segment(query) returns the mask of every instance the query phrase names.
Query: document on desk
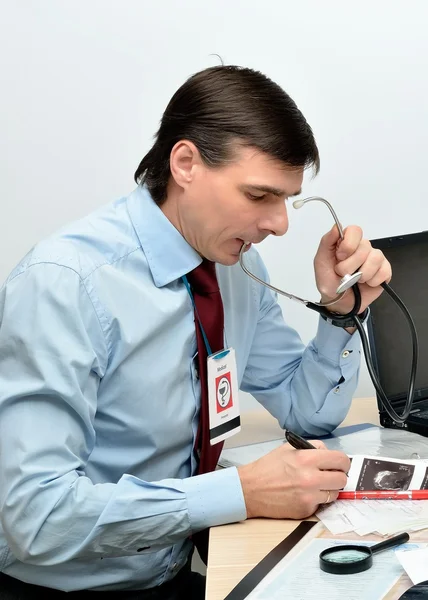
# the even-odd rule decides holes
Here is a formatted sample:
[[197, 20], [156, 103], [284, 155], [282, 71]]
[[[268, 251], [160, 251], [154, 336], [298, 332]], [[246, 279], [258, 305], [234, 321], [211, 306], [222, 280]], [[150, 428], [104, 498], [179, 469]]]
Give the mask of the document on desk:
[[[283, 600], [288, 597], [297, 600], [343, 600], [346, 596], [346, 600], [381, 600], [405, 572], [396, 556], [394, 550], [385, 551], [375, 555], [372, 568], [362, 573], [346, 575], [336, 575], [323, 572], [319, 566], [319, 555], [322, 550], [335, 545], [344, 544], [357, 544], [363, 542], [354, 539], [344, 540], [338, 540], [322, 538], [315, 538], [308, 542], [306, 546], [297, 554], [286, 556], [260, 583], [247, 598], [251, 600]], [[367, 546], [376, 542], [365, 542]]]
[[354, 532], [358, 535], [366, 535], [370, 533], [374, 533], [384, 536], [390, 535], [404, 531], [417, 531], [428, 527], [428, 500], [340, 500], [320, 508], [315, 515], [323, 522], [326, 528], [334, 535]]
[[[365, 535], [373, 532], [384, 536], [404, 531], [416, 531], [428, 527], [428, 500], [340, 500], [320, 508], [316, 514], [327, 528], [335, 535], [346, 533], [354, 531], [359, 535]], [[385, 457], [373, 456], [353, 456], [347, 484], [345, 490], [403, 490], [428, 489], [428, 461], [420, 459], [410, 460], [397, 460]]]
[[337, 535], [353, 531], [358, 535], [366, 535], [370, 533], [374, 533], [384, 536], [405, 531], [417, 531], [428, 528], [428, 500], [339, 500], [326, 506], [321, 507], [316, 514], [323, 524], [333, 535]]

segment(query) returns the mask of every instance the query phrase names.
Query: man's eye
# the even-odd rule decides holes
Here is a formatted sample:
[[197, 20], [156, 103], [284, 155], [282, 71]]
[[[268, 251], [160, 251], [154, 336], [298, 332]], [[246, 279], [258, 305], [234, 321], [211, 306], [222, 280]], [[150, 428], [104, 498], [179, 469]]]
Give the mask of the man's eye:
[[264, 200], [262, 199], [266, 198], [266, 194], [259, 195], [255, 195], [248, 192], [247, 195], [247, 197], [251, 200], [255, 201], [260, 200]]

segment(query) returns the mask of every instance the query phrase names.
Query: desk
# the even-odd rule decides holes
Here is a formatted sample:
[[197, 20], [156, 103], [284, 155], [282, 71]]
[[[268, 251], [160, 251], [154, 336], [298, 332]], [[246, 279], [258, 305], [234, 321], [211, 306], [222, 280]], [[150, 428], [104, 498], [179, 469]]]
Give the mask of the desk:
[[[298, 525], [300, 521], [293, 520], [252, 519], [244, 522], [212, 528], [210, 534], [206, 600], [222, 600], [252, 568]], [[266, 411], [262, 410], [247, 413], [242, 415], [242, 431], [229, 440], [228, 448], [246, 443], [272, 440], [282, 436], [283, 432], [274, 418]], [[365, 422], [379, 424], [377, 405], [374, 398], [353, 399], [350, 411], [341, 425], [350, 425]]]

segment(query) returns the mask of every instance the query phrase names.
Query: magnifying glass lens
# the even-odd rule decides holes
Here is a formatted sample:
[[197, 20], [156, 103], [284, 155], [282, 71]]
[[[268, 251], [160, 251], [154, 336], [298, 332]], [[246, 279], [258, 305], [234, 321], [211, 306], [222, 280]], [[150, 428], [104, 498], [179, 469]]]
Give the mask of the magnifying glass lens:
[[353, 545], [345, 545], [326, 549], [320, 553], [320, 568], [327, 573], [338, 574], [349, 574], [358, 573], [369, 569], [372, 565], [373, 560], [371, 550], [366, 547], [360, 547]]
[[358, 562], [366, 559], [368, 555], [367, 552], [352, 549], [334, 550], [334, 549], [330, 552], [325, 554], [323, 557], [324, 560], [330, 563], [346, 564]]

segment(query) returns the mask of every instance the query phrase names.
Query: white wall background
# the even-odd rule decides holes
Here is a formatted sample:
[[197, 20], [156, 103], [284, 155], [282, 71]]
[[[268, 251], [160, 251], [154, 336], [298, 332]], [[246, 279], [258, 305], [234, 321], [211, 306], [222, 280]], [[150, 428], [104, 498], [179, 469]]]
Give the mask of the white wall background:
[[[238, 64], [260, 69], [283, 86], [298, 104], [315, 131], [323, 165], [319, 176], [304, 187], [305, 195], [320, 194], [333, 202], [343, 224], [359, 223], [369, 238], [413, 232], [428, 228], [427, 184], [428, 132], [428, 2], [424, 0], [360, 0], [359, 4], [338, 0], [211, 0], [35, 0], [0, 0], [0, 280], [4, 279], [13, 266], [34, 243], [68, 221], [133, 190], [133, 171], [150, 145], [165, 105], [178, 86], [193, 72], [218, 63], [217, 52], [227, 64]], [[316, 300], [311, 261], [321, 236], [332, 224], [326, 207], [315, 204], [291, 213], [291, 227], [285, 239], [266, 241], [260, 248], [275, 285]], [[315, 330], [317, 317], [305, 308], [284, 299], [282, 303], [287, 318], [308, 342]], [[371, 395], [373, 390], [364, 366], [357, 395]], [[245, 397], [246, 408], [253, 404]]]

